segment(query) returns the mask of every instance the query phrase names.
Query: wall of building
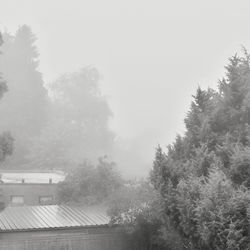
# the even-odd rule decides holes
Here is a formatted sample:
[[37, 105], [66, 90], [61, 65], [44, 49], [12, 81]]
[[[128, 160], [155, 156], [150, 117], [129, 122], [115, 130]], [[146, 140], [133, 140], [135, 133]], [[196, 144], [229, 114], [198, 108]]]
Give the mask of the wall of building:
[[118, 231], [107, 227], [108, 228], [78, 229], [69, 229], [44, 231], [22, 232], [18, 232], [0, 233], [0, 249], [3, 250], [53, 250], [110, 250], [125, 250], [124, 245], [123, 238], [122, 234]]
[[23, 196], [24, 198], [24, 204], [27, 205], [40, 205], [39, 202], [39, 197], [49, 196], [53, 196], [53, 201], [48, 204], [49, 205], [58, 203], [57, 202], [56, 198], [57, 188], [57, 184], [52, 184], [54, 183], [48, 184], [40, 184], [20, 183], [0, 183], [0, 191], [2, 196], [1, 198], [5, 205], [12, 205], [11, 202], [11, 197], [14, 196]]

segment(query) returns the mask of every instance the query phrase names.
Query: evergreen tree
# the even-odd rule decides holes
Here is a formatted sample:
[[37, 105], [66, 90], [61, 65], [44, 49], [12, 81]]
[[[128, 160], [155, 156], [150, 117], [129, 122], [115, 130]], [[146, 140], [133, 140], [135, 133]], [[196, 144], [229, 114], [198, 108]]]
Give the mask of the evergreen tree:
[[153, 185], [155, 189], [159, 189], [161, 184], [163, 183], [162, 177], [163, 178], [165, 178], [164, 169], [165, 169], [164, 165], [166, 162], [166, 158], [164, 153], [163, 152], [161, 147], [159, 145], [156, 149], [155, 158], [153, 165], [153, 168], [150, 173], [150, 180]]
[[[165, 154], [159, 146], [156, 151], [154, 165], [150, 175], [152, 184], [165, 201], [162, 209], [183, 238], [187, 240], [189, 247], [199, 249], [249, 249], [250, 245], [249, 215], [250, 193], [250, 159], [249, 155], [250, 149], [250, 75], [249, 56], [244, 49], [244, 57], [236, 55], [229, 59], [229, 63], [226, 67], [226, 77], [219, 81], [219, 91], [210, 90], [202, 90], [199, 86], [185, 120], [186, 130], [184, 136], [178, 136], [173, 144], [168, 146], [168, 150]], [[162, 220], [162, 227], [166, 226], [166, 220]]]
[[30, 139], [40, 133], [41, 129], [47, 121], [47, 92], [43, 85], [42, 75], [38, 70], [39, 61], [38, 60], [38, 53], [35, 44], [36, 38], [28, 26], [24, 25], [19, 28], [14, 36], [7, 33], [2, 34], [5, 42], [3, 48], [3, 55], [0, 61], [0, 66], [5, 78], [8, 83], [9, 92], [5, 96], [0, 107], [0, 115], [7, 118], [1, 121], [0, 128], [4, 130], [9, 129], [15, 138], [15, 150], [13, 155], [9, 160], [8, 165], [14, 166], [17, 165], [19, 166], [23, 163], [25, 163], [25, 156], [29, 150], [31, 144]]

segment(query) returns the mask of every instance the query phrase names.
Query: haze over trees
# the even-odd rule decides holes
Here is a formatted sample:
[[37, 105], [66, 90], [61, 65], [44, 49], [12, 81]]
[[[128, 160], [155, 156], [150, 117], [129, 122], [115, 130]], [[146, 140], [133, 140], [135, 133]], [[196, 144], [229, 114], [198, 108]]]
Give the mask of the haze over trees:
[[[106, 155], [112, 160], [117, 162], [124, 175], [128, 176], [141, 175], [145, 176], [146, 170], [149, 166], [150, 156], [144, 158], [144, 152], [149, 151], [154, 142], [148, 134], [139, 136], [133, 140], [120, 138], [109, 128], [109, 122], [112, 117], [112, 111], [106, 98], [102, 95], [99, 85], [102, 78], [97, 69], [93, 66], [84, 67], [75, 72], [63, 74], [51, 82], [44, 82], [42, 74], [39, 70], [39, 53], [35, 43], [37, 39], [28, 25], [22, 25], [14, 35], [4, 31], [3, 36], [4, 43], [2, 47], [3, 54], [0, 58], [0, 68], [8, 84], [9, 90], [1, 101], [0, 110], [0, 115], [6, 118], [0, 124], [0, 130], [9, 130], [15, 139], [15, 146], [12, 155], [0, 167], [17, 169], [22, 168], [40, 168], [47, 169], [58, 168], [69, 169], [83, 163], [86, 159], [91, 160], [94, 164], [98, 163], [98, 158]], [[146, 144], [145, 138], [152, 143]]]
[[[7, 92], [0, 106], [0, 115], [4, 117], [0, 125], [1, 130], [9, 129], [15, 139], [15, 148], [11, 157], [6, 161], [4, 166], [8, 168], [42, 168], [46, 169], [57, 168], [69, 169], [82, 163], [87, 159], [98, 163], [98, 158], [103, 156], [112, 154], [114, 141], [114, 134], [109, 128], [108, 124], [111, 117], [112, 113], [105, 97], [100, 92], [99, 87], [100, 75], [96, 68], [89, 66], [81, 69], [77, 72], [64, 74], [54, 81], [50, 83], [44, 83], [42, 76], [38, 69], [39, 63], [39, 54], [35, 44], [36, 38], [29, 26], [23, 25], [17, 31], [14, 36], [6, 32], [3, 35], [4, 45], [2, 48], [3, 54], [0, 60], [0, 66], [5, 78], [8, 82], [9, 92]], [[1, 85], [4, 92], [5, 85]]]
[[[185, 120], [186, 134], [177, 136], [175, 141], [164, 150], [160, 145], [156, 149], [154, 162], [148, 181], [134, 182], [125, 182], [118, 173], [114, 163], [108, 160], [116, 151], [115, 136], [109, 127], [109, 120], [113, 115], [106, 99], [101, 93], [99, 87], [100, 75], [95, 67], [89, 66], [73, 73], [64, 74], [54, 81], [45, 84], [38, 69], [38, 53], [35, 43], [36, 38], [28, 26], [21, 26], [14, 36], [5, 32], [3, 36], [4, 44], [1, 48], [3, 52], [0, 57], [0, 99], [1, 131], [0, 138], [0, 162], [4, 161], [5, 167], [22, 168], [65, 169], [69, 174], [65, 181], [59, 186], [58, 195], [62, 203], [77, 203], [98, 204], [108, 201], [110, 205], [109, 212], [113, 222], [124, 224], [131, 249], [195, 249], [199, 250], [226, 249], [239, 249], [246, 250], [250, 248], [250, 74], [250, 56], [245, 49], [243, 57], [236, 55], [229, 59], [225, 76], [219, 81], [218, 90], [210, 89], [204, 90], [198, 87]], [[120, 153], [125, 162], [128, 155]], [[13, 139], [11, 135], [15, 138], [15, 146], [13, 152]]]
[[15, 139], [15, 147], [13, 155], [10, 159], [10, 165], [20, 165], [25, 163], [25, 156], [31, 147], [30, 138], [40, 133], [41, 129], [45, 124], [47, 120], [47, 108], [48, 102], [47, 91], [44, 87], [41, 73], [37, 69], [39, 64], [37, 47], [34, 44], [36, 39], [30, 28], [25, 25], [19, 28], [14, 36], [7, 33], [3, 33], [4, 44], [2, 48], [3, 53], [0, 60], [0, 68], [8, 84], [9, 91], [6, 94], [0, 106], [0, 114], [6, 118], [1, 121], [0, 128], [3, 130], [10, 130]]
[[[126, 196], [121, 195], [119, 204], [115, 203], [111, 204], [111, 215], [114, 221], [122, 219], [124, 224], [130, 226], [128, 231], [133, 243], [131, 249], [197, 249], [201, 250], [224, 249], [240, 249], [245, 250], [250, 249], [250, 115], [250, 55], [244, 50], [244, 57], [236, 55], [229, 59], [229, 63], [226, 67], [226, 76], [219, 81], [218, 90], [208, 89], [203, 91], [199, 86], [193, 98], [190, 109], [185, 119], [186, 133], [182, 136], [178, 135], [173, 143], [167, 147], [166, 153], [159, 145], [156, 150], [153, 167], [150, 173], [150, 181], [157, 195], [156, 202], [152, 204], [152, 198], [137, 204], [137, 209], [124, 209], [124, 201], [126, 205]], [[138, 245], [133, 248], [136, 241]], [[147, 245], [143, 245], [146, 241]]]
[[87, 159], [97, 162], [98, 157], [112, 153], [114, 137], [113, 133], [108, 126], [108, 122], [112, 114], [105, 98], [101, 94], [99, 90], [98, 84], [100, 77], [98, 71], [93, 67], [86, 67], [77, 72], [63, 75], [53, 82], [48, 86], [51, 96], [51, 100], [49, 114], [49, 119], [45, 127], [42, 129], [41, 134], [32, 141], [33, 145], [28, 158], [33, 164], [43, 167], [53, 167], [57, 165], [68, 167], [75, 166], [82, 163]]

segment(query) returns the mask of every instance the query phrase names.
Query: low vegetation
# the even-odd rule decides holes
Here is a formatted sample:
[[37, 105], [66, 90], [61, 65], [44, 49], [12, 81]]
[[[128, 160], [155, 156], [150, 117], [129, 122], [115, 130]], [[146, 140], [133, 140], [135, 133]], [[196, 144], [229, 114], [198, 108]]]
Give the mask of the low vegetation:
[[103, 158], [99, 158], [99, 162], [95, 165], [87, 161], [78, 167], [73, 170], [69, 172], [64, 182], [60, 183], [58, 187], [58, 197], [60, 203], [75, 204], [73, 203], [88, 205], [92, 205], [101, 204], [105, 202], [110, 195], [114, 193], [114, 191], [120, 188], [122, 184], [122, 180], [118, 172], [114, 163], [109, 161], [104, 157]]

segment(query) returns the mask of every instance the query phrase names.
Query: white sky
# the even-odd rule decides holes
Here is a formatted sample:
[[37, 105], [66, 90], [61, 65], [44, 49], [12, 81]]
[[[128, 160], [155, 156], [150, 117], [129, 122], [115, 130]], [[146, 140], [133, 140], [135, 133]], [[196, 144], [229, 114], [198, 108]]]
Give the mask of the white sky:
[[241, 44], [250, 50], [250, 1], [214, 0], [206, 1], [200, 0], [166, 1], [150, 0], [70, 0], [0, 0], [0, 25], [13, 33], [20, 24], [29, 24], [38, 38], [37, 45], [40, 52], [40, 68], [46, 82], [50, 82], [62, 73], [73, 71], [90, 64], [95, 65], [103, 75], [101, 86], [104, 93], [108, 98], [114, 114], [112, 125], [118, 135], [127, 138], [138, 136], [144, 138], [144, 142], [153, 147], [158, 143], [167, 144], [174, 140], [175, 134], [183, 131], [183, 119], [191, 101], [191, 97], [198, 85], [216, 87], [218, 78], [222, 77], [228, 57], [241, 50]]

